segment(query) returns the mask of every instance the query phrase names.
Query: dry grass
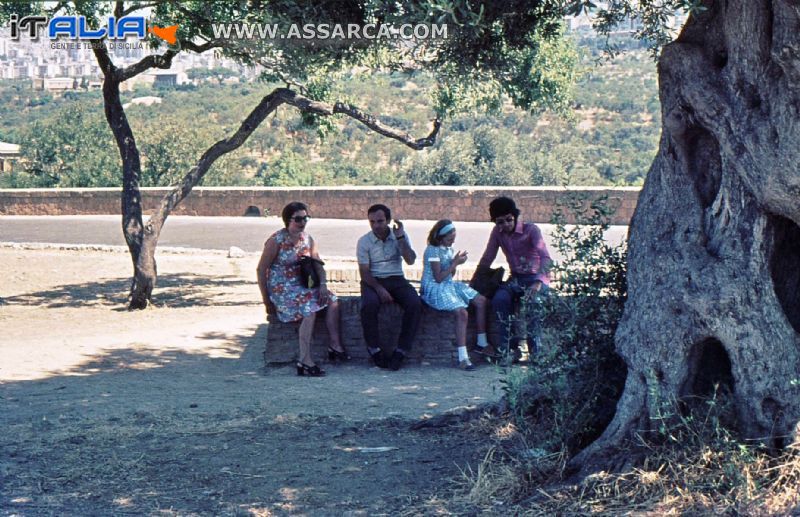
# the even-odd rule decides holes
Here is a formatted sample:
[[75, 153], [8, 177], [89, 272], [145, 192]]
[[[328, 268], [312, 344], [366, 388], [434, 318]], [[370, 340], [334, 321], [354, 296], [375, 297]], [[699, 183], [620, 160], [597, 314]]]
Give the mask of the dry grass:
[[510, 458], [506, 458], [502, 461], [495, 458], [497, 454], [497, 448], [493, 447], [488, 450], [483, 460], [474, 472], [469, 466], [462, 473], [465, 483], [469, 488], [465, 499], [470, 503], [480, 506], [491, 505], [501, 502], [517, 500], [531, 489], [526, 482], [527, 476], [520, 462]]
[[656, 443], [642, 441], [631, 453], [646, 455], [637, 467], [616, 473], [601, 472], [590, 476], [577, 485], [564, 486], [565, 455], [561, 453], [543, 454], [529, 444], [538, 433], [547, 433], [544, 429], [535, 430], [526, 437], [518, 430], [509, 434], [509, 422], [503, 419], [485, 420], [478, 423], [494, 441], [476, 470], [469, 468], [462, 472], [461, 490], [452, 503], [459, 507], [470, 506], [484, 511], [523, 515], [800, 515], [800, 444], [792, 445], [777, 455], [759, 446], [738, 441], [726, 430], [702, 418], [695, 424], [689, 418]]

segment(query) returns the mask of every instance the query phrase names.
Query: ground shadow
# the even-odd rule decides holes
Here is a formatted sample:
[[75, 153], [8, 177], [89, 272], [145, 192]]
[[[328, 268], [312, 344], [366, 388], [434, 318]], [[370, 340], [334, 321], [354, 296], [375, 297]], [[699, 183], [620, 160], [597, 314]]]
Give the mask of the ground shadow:
[[[409, 432], [408, 418], [364, 418], [367, 399], [352, 376], [366, 377], [403, 397], [412, 387], [388, 386], [383, 371], [360, 364], [323, 379], [297, 378], [292, 368], [263, 368], [262, 354], [268, 325], [257, 324], [235, 332], [214, 331], [201, 334], [190, 347], [137, 347], [137, 343], [91, 356], [85, 362], [45, 379], [0, 383], [0, 478], [4, 479], [0, 508], [23, 514], [195, 514], [217, 515], [314, 513], [341, 514], [350, 512], [395, 513], [444, 489], [464, 465], [479, 458], [484, 437], [454, 439], [445, 428]], [[375, 486], [392, 486], [390, 491], [376, 490]], [[407, 382], [398, 376], [393, 384]], [[341, 406], [330, 412], [331, 403]]]
[[[201, 275], [189, 273], [160, 275], [152, 297], [155, 305], [175, 308], [205, 306], [242, 306], [242, 302], [230, 298], [229, 293], [239, 287], [247, 286], [252, 288], [253, 282], [243, 280], [239, 277], [230, 275]], [[104, 306], [125, 310], [131, 279], [116, 278], [107, 280], [65, 285], [51, 289], [9, 296], [2, 298], [2, 305], [35, 306], [49, 308]]]

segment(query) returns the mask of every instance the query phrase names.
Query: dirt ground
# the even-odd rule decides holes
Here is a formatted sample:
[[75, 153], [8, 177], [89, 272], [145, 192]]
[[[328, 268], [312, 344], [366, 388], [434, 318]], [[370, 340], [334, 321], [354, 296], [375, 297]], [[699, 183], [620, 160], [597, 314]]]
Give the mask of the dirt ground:
[[6, 246], [0, 248], [0, 510], [3, 515], [399, 515], [470, 513], [468, 507], [451, 505], [464, 469], [477, 467], [489, 438], [462, 425], [411, 431], [411, 425], [429, 417], [499, 399], [501, 374], [488, 364], [471, 373], [443, 366], [413, 365], [394, 373], [361, 364], [327, 365], [327, 378], [298, 378], [292, 368], [264, 368], [262, 355], [267, 327], [254, 276], [257, 255], [233, 260], [220, 253], [160, 253], [157, 307], [132, 313], [124, 309], [130, 267], [127, 253], [90, 249], [34, 249]]

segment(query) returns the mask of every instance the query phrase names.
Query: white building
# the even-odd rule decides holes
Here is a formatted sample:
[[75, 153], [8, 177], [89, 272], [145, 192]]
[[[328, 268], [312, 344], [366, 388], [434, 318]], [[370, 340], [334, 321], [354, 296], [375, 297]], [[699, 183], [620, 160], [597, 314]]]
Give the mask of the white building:
[[33, 88], [37, 90], [45, 90], [52, 93], [63, 93], [63, 92], [76, 89], [80, 83], [79, 79], [74, 77], [60, 77], [52, 78], [46, 77], [44, 78], [34, 78], [33, 83]]
[[0, 172], [12, 172], [12, 163], [16, 161], [20, 158], [20, 149], [19, 145], [4, 142], [0, 142]]

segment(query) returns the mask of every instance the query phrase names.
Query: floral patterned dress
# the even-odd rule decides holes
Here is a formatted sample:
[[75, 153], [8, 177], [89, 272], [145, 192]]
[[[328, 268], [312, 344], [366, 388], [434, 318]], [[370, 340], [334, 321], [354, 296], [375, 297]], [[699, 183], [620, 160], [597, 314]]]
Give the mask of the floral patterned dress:
[[421, 281], [422, 300], [436, 310], [449, 311], [467, 307], [472, 299], [479, 293], [465, 283], [453, 280], [452, 274], [447, 276], [442, 282], [437, 282], [434, 276], [431, 263], [438, 262], [442, 270], [449, 268], [454, 258], [455, 253], [452, 247], [436, 246], [428, 245], [424, 253], [423, 275]]
[[[309, 234], [302, 232], [297, 243], [293, 244], [286, 229], [280, 229], [269, 238], [275, 238], [278, 248], [278, 253], [270, 268], [270, 272], [268, 284], [270, 299], [277, 309], [280, 322], [292, 322], [319, 311], [328, 305], [319, 303], [319, 288], [310, 289], [302, 286], [299, 279], [300, 269], [298, 262], [301, 256], [310, 256], [311, 248]], [[330, 301], [335, 301], [336, 297], [332, 293], [329, 297]]]

